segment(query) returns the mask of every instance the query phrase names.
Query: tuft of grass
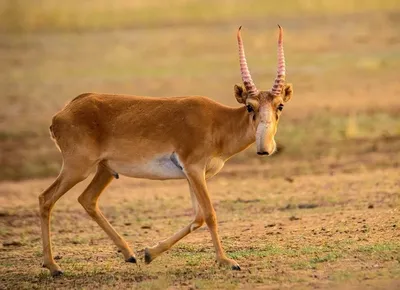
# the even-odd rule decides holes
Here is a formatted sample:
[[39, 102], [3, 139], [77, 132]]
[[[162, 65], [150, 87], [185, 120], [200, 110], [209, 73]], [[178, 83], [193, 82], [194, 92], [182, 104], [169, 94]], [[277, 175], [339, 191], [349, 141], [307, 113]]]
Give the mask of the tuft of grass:
[[376, 259], [378, 259], [382, 261], [396, 261], [400, 263], [400, 243], [386, 242], [388, 243], [379, 243], [361, 246], [356, 249], [355, 252], [356, 253], [360, 255], [367, 255]]
[[377, 244], [361, 246], [358, 249], [358, 251], [366, 253], [379, 253], [390, 252], [400, 250], [400, 243], [379, 243]]
[[329, 253], [321, 256], [319, 255], [310, 259], [309, 261], [311, 264], [315, 264], [329, 262], [333, 262], [337, 260], [340, 256], [340, 254], [338, 253]]
[[246, 249], [239, 250], [237, 251], [229, 252], [229, 256], [235, 259], [256, 258], [254, 257], [264, 258], [269, 256], [273, 256], [281, 254], [285, 254], [288, 252], [285, 252], [286, 250], [280, 247], [273, 245], [269, 245], [267, 246], [262, 248], [256, 249], [258, 248]]
[[292, 263], [291, 266], [293, 270], [303, 270], [316, 269], [316, 268], [315, 264], [313, 264], [308, 261], [299, 261]]

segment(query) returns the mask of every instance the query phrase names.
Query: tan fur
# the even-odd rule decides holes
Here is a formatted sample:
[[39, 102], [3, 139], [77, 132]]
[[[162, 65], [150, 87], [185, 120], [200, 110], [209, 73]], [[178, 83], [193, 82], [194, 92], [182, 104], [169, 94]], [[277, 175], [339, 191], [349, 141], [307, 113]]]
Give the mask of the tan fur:
[[[182, 162], [198, 163], [206, 156], [218, 156], [225, 155], [230, 156], [242, 150], [253, 142], [251, 134], [247, 132], [249, 120], [244, 108], [229, 108], [204, 97], [191, 97], [157, 98], [115, 95], [95, 94], [87, 94], [82, 97], [78, 97], [70, 103], [60, 112], [53, 117], [52, 131], [65, 157], [73, 150], [74, 156], [80, 151], [86, 156], [93, 160], [129, 160], [133, 162], [156, 154], [160, 152], [177, 152]], [[246, 137], [246, 145], [239, 144], [227, 136], [226, 131], [230, 132], [240, 138]], [[237, 125], [244, 127], [241, 132]], [[80, 146], [71, 146], [78, 143]], [[241, 124], [236, 124], [238, 120]]]
[[249, 99], [245, 90], [239, 86], [235, 86], [235, 95], [239, 103], [250, 104], [257, 108], [250, 114], [245, 107], [233, 108], [222, 105], [205, 97], [182, 97], [158, 98], [89, 93], [78, 96], [53, 117], [50, 133], [63, 155], [63, 166], [59, 176], [53, 184], [39, 196], [44, 257], [44, 264], [54, 276], [62, 273], [60, 268], [55, 262], [52, 255], [50, 235], [50, 215], [55, 202], [73, 186], [86, 178], [93, 169], [97, 167], [97, 174], [78, 200], [88, 213], [110, 237], [118, 247], [128, 262], [136, 262], [134, 252], [103, 216], [97, 204], [98, 197], [115, 176], [123, 174], [135, 177], [155, 179], [186, 178], [189, 184], [195, 216], [192, 222], [176, 234], [155, 246], [145, 250], [145, 259], [148, 264], [155, 258], [185, 236], [206, 223], [210, 230], [219, 263], [234, 269], [240, 269], [239, 265], [233, 260], [226, 257], [218, 236], [216, 216], [207, 190], [206, 179], [218, 173], [228, 158], [245, 149], [255, 141], [257, 128], [265, 116], [259, 113], [268, 107], [270, 114], [269, 126], [261, 148], [265, 150], [273, 140], [278, 122], [278, 104], [289, 100], [292, 93], [291, 85], [287, 85], [282, 96], [274, 97], [270, 92], [262, 91], [256, 96]]

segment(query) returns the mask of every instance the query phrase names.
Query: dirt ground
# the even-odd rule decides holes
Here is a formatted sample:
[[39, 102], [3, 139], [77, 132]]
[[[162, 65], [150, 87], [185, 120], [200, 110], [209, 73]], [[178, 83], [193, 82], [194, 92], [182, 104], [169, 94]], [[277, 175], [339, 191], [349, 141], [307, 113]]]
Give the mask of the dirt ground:
[[239, 174], [235, 177], [222, 174], [208, 183], [219, 219], [222, 242], [229, 256], [235, 258], [242, 267], [242, 271], [235, 272], [217, 267], [208, 230], [203, 228], [191, 234], [149, 265], [143, 263], [143, 249], [167, 237], [191, 221], [192, 212], [187, 186], [184, 181], [147, 181], [124, 178], [114, 181], [101, 198], [101, 208], [116, 228], [134, 248], [140, 260], [138, 266], [126, 263], [106, 235], [87, 215], [77, 202], [77, 196], [83, 191], [85, 184], [80, 184], [58, 202], [52, 223], [55, 254], [66, 275], [54, 280], [41, 266], [41, 247], [36, 195], [51, 183], [51, 179], [3, 183], [0, 191], [2, 244], [0, 262], [1, 288], [12, 289], [21, 288], [30, 289], [54, 287], [61, 288], [108, 288], [114, 287], [146, 289], [180, 288], [189, 289], [243, 288], [280, 289], [284, 288], [381, 289], [398, 289], [400, 273], [399, 188], [398, 168], [389, 168], [346, 174], [337, 173], [268, 178], [268, 168], [249, 166], [238, 170], [232, 165], [226, 172]]
[[[357, 11], [332, 14], [322, 13], [280, 15], [275, 13], [266, 18], [259, 13], [253, 18], [232, 9], [221, 21], [197, 19], [182, 25], [178, 23], [111, 29], [48, 30], [18, 34], [0, 32], [0, 274], [0, 289], [95, 289], [126, 288], [155, 289], [400, 289], [400, 86], [399, 82], [400, 52], [400, 10], [363, 11], [361, 6]], [[150, 181], [125, 178], [113, 181], [99, 201], [104, 214], [134, 249], [139, 259], [138, 266], [125, 263], [113, 243], [77, 202], [77, 198], [90, 181], [90, 177], [67, 193], [55, 206], [52, 222], [54, 255], [66, 274], [54, 279], [41, 267], [42, 255], [37, 196], [52, 182], [60, 167], [61, 159], [48, 134], [51, 116], [69, 100], [83, 92], [89, 91], [157, 96], [186, 95], [205, 95], [226, 105], [237, 106], [233, 94], [233, 85], [240, 82], [235, 34], [238, 25], [242, 25], [246, 53], [253, 78], [260, 89], [268, 89], [273, 80], [276, 63], [276, 22], [284, 26], [288, 81], [294, 85], [294, 97], [285, 107], [276, 138], [280, 150], [273, 157], [259, 158], [251, 148], [228, 161], [221, 173], [208, 182], [217, 213], [222, 243], [229, 256], [237, 260], [243, 270], [231, 271], [217, 266], [209, 232], [206, 227], [197, 230], [147, 266], [143, 260], [143, 249], [168, 237], [191, 221], [192, 212], [188, 187], [185, 181]], [[62, 28], [67, 22], [56, 22]]]

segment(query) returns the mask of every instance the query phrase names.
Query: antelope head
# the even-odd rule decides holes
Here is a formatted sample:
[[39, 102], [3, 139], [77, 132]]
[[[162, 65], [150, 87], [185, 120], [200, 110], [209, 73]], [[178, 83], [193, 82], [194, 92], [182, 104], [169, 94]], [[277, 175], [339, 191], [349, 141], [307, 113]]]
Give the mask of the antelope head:
[[274, 139], [277, 129], [278, 122], [285, 103], [289, 101], [293, 94], [292, 84], [285, 84], [285, 61], [283, 47], [283, 29], [278, 25], [279, 29], [278, 48], [278, 64], [277, 75], [271, 89], [266, 91], [259, 91], [256, 87], [251, 77], [245, 56], [244, 48], [240, 32], [242, 27], [239, 27], [237, 34], [239, 53], [240, 66], [243, 85], [235, 85], [234, 90], [237, 101], [245, 105], [256, 136], [256, 140], [257, 154], [262, 155], [272, 155], [276, 150], [276, 143]]

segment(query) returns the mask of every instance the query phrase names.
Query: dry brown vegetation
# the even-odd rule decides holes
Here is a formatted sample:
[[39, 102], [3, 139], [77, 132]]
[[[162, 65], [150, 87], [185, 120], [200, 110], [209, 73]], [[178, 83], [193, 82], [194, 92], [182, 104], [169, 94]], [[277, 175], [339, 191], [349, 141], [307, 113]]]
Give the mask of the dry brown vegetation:
[[[0, 243], [0, 289], [37, 288], [137, 288], [141, 289], [186, 288], [323, 288], [398, 289], [400, 276], [400, 180], [400, 87], [399, 83], [400, 51], [400, 12], [397, 1], [337, 1], [324, 1], [325, 5], [311, 5], [312, 1], [289, 1], [281, 11], [266, 1], [250, 1], [252, 5], [216, 1], [210, 6], [193, 1], [173, 1], [175, 11], [141, 1], [115, 1], [109, 19], [102, 16], [109, 11], [103, 1], [86, 1], [78, 12], [75, 7], [77, 1], [67, 1], [61, 6], [53, 6], [46, 0], [32, 8], [29, 1], [2, 1], [0, 8], [8, 17], [1, 17], [0, 52]], [[48, 134], [51, 116], [69, 100], [81, 93], [89, 91], [157, 96], [188, 95], [204, 95], [228, 105], [236, 106], [232, 86], [240, 81], [235, 36], [237, 25], [244, 25], [243, 35], [250, 68], [258, 87], [265, 90], [272, 84], [276, 61], [275, 48], [276, 22], [285, 27], [285, 47], [289, 81], [294, 84], [295, 95], [285, 108], [277, 136], [280, 152], [271, 158], [257, 158], [253, 147], [232, 159], [210, 185], [220, 223], [220, 231], [227, 253], [239, 261], [242, 272], [232, 272], [216, 267], [208, 230], [204, 228], [186, 238], [175, 247], [148, 266], [126, 264], [112, 243], [75, 200], [89, 179], [76, 187], [56, 204], [53, 221], [55, 253], [66, 274], [55, 280], [41, 267], [41, 248], [37, 197], [52, 181], [59, 169], [61, 159]], [[158, 182], [123, 178], [113, 182], [100, 201], [105, 214], [142, 257], [142, 248], [170, 235], [190, 221], [192, 212], [186, 183], [177, 181]], [[15, 18], [23, 12], [25, 21], [16, 25]], [[22, 2], [22, 6], [3, 5]]]

